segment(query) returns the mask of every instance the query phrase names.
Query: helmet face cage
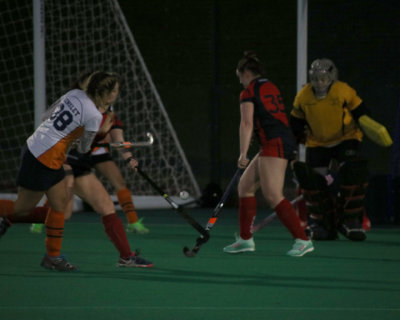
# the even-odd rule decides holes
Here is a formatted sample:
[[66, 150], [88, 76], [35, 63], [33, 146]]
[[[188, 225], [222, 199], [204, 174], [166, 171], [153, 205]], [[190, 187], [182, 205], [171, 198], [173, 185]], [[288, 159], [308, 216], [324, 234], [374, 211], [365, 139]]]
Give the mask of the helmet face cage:
[[309, 76], [311, 81], [316, 80], [320, 77], [329, 77], [329, 78], [332, 83], [338, 80], [338, 72], [336, 67], [333, 62], [329, 59], [318, 59], [314, 61], [313, 61], [310, 68], [309, 72]]
[[309, 72], [310, 81], [313, 88], [315, 94], [318, 99], [322, 99], [328, 94], [329, 88], [334, 82], [338, 80], [338, 73], [336, 67], [332, 61], [328, 59], [316, 59], [311, 65]]

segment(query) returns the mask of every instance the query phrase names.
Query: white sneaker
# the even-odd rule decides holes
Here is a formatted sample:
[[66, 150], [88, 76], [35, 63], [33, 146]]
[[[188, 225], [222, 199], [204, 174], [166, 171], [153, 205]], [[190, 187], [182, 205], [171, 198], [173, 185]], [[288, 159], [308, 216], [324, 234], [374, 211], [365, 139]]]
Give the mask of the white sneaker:
[[292, 249], [287, 252], [287, 255], [294, 257], [300, 257], [304, 255], [309, 252], [313, 251], [315, 249], [311, 240], [307, 240], [295, 239], [295, 242]]
[[237, 253], [251, 251], [255, 251], [255, 244], [253, 238], [253, 237], [247, 240], [242, 239], [240, 236], [236, 236], [236, 242], [223, 248], [223, 251], [227, 253]]

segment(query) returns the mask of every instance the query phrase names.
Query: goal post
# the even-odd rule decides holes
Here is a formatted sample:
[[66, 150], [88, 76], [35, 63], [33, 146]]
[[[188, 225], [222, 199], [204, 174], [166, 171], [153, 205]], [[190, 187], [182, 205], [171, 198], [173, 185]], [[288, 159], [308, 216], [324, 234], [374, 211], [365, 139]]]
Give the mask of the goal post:
[[[0, 121], [0, 193], [16, 193], [15, 179], [18, 169], [21, 149], [26, 139], [35, 129], [35, 114], [33, 106], [39, 109], [38, 114], [42, 113], [43, 104], [49, 106], [64, 93], [81, 72], [91, 70], [100, 70], [117, 72], [121, 76], [122, 82], [119, 99], [115, 105], [116, 114], [124, 122], [124, 135], [126, 140], [145, 140], [147, 132], [153, 133], [154, 141], [152, 147], [133, 150], [135, 156], [149, 175], [172, 196], [178, 195], [180, 191], [186, 190], [194, 197], [200, 197], [200, 190], [168, 115], [167, 111], [159, 95], [132, 33], [121, 10], [117, 0], [5, 0], [1, 2], [0, 19], [2, 26], [0, 37], [3, 45], [0, 49], [0, 62], [7, 75], [0, 78], [0, 108], [2, 115]], [[155, 194], [151, 186], [138, 175], [128, 171], [121, 158], [117, 156], [114, 158], [119, 166], [131, 191], [134, 196], [150, 196], [153, 204]], [[44, 91], [46, 103], [41, 102], [32, 89], [38, 85]], [[38, 51], [39, 57], [45, 57], [42, 67], [33, 62], [32, 55]], [[45, 49], [40, 55], [40, 33], [43, 29]], [[108, 183], [104, 182], [111, 194], [115, 192]], [[43, 25], [33, 28], [33, 19]], [[45, 73], [45, 84], [37, 83]]]
[[32, 0], [33, 10], [33, 38], [34, 66], [33, 64], [34, 72], [34, 127], [38, 127], [42, 121], [42, 117], [46, 109], [46, 80], [45, 57], [45, 21], [44, 0]]

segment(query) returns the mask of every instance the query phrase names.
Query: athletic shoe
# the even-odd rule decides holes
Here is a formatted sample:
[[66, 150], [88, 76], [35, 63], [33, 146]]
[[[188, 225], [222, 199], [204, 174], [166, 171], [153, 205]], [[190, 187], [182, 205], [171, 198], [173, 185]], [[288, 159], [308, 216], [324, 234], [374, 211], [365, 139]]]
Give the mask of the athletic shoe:
[[149, 233], [149, 229], [145, 227], [142, 221], [143, 221], [143, 217], [136, 221], [138, 222], [132, 223], [127, 225], [127, 232], [130, 232], [140, 234], [145, 234]]
[[0, 238], [5, 234], [8, 229], [12, 224], [7, 218], [0, 217]]
[[357, 241], [364, 241], [366, 238], [366, 231], [362, 228], [362, 224], [358, 218], [355, 218], [351, 219], [346, 219], [338, 228], [339, 232], [343, 234], [344, 236], [350, 240]]
[[242, 239], [240, 236], [236, 236], [236, 242], [223, 248], [223, 251], [227, 253], [237, 253], [251, 251], [255, 251], [255, 244], [253, 238], [251, 238], [247, 240]]
[[310, 252], [314, 250], [313, 244], [311, 240], [307, 240], [295, 239], [295, 242], [292, 248], [292, 249], [287, 252], [287, 255], [294, 257], [300, 257], [304, 255], [309, 252]]
[[31, 224], [30, 228], [30, 232], [33, 233], [39, 234], [43, 232], [42, 231], [44, 224], [32, 223], [34, 224]]
[[50, 257], [46, 254], [43, 258], [41, 264], [42, 267], [46, 269], [53, 270], [69, 272], [74, 271], [78, 271], [78, 267], [69, 263], [64, 256]]
[[144, 259], [140, 257], [136, 254], [132, 254], [128, 259], [120, 258], [117, 264], [115, 265], [118, 267], [142, 267], [144, 268], [149, 267], [147, 268], [153, 267], [154, 264], [151, 262]]

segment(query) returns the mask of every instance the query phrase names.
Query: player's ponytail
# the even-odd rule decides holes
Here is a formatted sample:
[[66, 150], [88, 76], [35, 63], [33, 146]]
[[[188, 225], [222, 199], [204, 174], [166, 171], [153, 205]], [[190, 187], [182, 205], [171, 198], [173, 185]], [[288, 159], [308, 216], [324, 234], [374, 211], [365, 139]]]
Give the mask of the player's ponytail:
[[87, 87], [91, 77], [96, 73], [100, 71], [83, 71], [79, 76], [71, 85], [69, 90], [78, 89], [82, 90], [86, 90]]
[[95, 72], [90, 78], [89, 82], [86, 89], [86, 93], [92, 98], [96, 101], [102, 98], [106, 95], [110, 93], [115, 87], [117, 83], [120, 84], [120, 77], [116, 73], [104, 72]]
[[263, 66], [259, 59], [254, 51], [245, 51], [243, 56], [239, 61], [237, 66], [237, 70], [242, 73], [246, 70], [247, 70], [251, 72], [255, 75], [263, 75], [264, 71]]

